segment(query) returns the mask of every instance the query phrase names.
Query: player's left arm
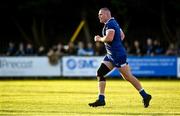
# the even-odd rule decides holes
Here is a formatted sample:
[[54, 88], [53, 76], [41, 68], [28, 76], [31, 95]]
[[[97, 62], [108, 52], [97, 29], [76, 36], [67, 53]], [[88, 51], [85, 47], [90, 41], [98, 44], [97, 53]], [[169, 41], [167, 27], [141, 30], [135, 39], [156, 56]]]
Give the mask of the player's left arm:
[[110, 29], [106, 30], [106, 35], [102, 37], [98, 35], [97, 34], [94, 38], [95, 41], [106, 42], [111, 42], [112, 41], [114, 37], [115, 31], [114, 29]]

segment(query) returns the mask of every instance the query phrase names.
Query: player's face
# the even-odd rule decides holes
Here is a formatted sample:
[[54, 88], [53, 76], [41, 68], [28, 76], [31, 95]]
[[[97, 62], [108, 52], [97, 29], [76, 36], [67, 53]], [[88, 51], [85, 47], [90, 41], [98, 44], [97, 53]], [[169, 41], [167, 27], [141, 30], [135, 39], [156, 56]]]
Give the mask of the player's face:
[[107, 20], [106, 12], [104, 10], [100, 10], [98, 14], [98, 17], [100, 21], [100, 23], [105, 23]]

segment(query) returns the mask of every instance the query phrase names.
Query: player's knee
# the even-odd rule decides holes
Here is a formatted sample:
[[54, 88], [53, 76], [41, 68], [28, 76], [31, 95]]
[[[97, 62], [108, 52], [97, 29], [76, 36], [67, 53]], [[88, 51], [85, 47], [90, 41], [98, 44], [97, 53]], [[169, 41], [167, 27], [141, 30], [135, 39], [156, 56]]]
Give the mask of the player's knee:
[[97, 74], [97, 80], [100, 81], [106, 81], [106, 78], [103, 76], [105, 76], [102, 71], [103, 70], [98, 69]]
[[98, 81], [106, 81], [106, 78], [104, 77], [110, 70], [105, 64], [101, 64], [100, 68], [97, 70], [97, 77]]
[[97, 75], [97, 79], [100, 83], [100, 81], [106, 81], [106, 78], [101, 76], [102, 77], [98, 76]]

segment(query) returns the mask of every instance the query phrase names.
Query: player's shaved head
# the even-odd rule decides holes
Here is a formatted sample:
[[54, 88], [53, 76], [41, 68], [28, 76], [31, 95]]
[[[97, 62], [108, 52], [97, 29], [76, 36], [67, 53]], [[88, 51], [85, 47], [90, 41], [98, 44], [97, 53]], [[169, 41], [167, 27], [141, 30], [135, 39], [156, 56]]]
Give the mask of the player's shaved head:
[[111, 13], [109, 9], [106, 7], [99, 9], [102, 10], [110, 17], [111, 17]]
[[111, 13], [109, 9], [105, 7], [104, 7], [100, 9], [98, 15], [99, 18], [101, 23], [106, 23], [106, 21], [108, 21], [111, 17]]

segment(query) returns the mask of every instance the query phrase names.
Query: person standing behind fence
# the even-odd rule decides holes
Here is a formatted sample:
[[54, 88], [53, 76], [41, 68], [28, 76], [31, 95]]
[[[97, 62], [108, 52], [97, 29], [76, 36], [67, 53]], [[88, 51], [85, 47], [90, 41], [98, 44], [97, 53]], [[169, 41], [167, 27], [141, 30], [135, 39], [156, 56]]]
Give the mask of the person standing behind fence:
[[138, 56], [142, 56], [142, 49], [140, 45], [140, 42], [137, 40], [136, 39], [133, 43], [132, 50], [131, 48], [130, 54], [133, 55]]
[[98, 15], [100, 22], [100, 23], [104, 23], [104, 27], [102, 31], [103, 36], [96, 35], [94, 38], [94, 41], [97, 42], [103, 42], [105, 46], [107, 53], [104, 58], [98, 70], [97, 71], [97, 78], [99, 82], [98, 84], [99, 90], [98, 99], [94, 102], [88, 104], [89, 106], [94, 107], [103, 106], [106, 104], [105, 99], [105, 95], [106, 79], [105, 77], [107, 73], [108, 73], [115, 67], [117, 67], [121, 73], [123, 78], [130, 82], [137, 90], [139, 92], [143, 99], [144, 107], [147, 108], [151, 99], [151, 95], [147, 94], [136, 77], [132, 75], [130, 68], [126, 60], [127, 58], [127, 54], [125, 49], [122, 43], [122, 41], [124, 38], [124, 34], [122, 30], [119, 25], [115, 19], [116, 18], [111, 17], [111, 13], [109, 9], [107, 8], [101, 8], [99, 11]]
[[86, 51], [87, 56], [91, 56], [95, 55], [95, 51], [94, 50], [93, 45], [90, 41], [89, 43], [88, 41]]
[[13, 42], [9, 42], [8, 47], [6, 51], [6, 56], [14, 56], [16, 52], [15, 43]]

